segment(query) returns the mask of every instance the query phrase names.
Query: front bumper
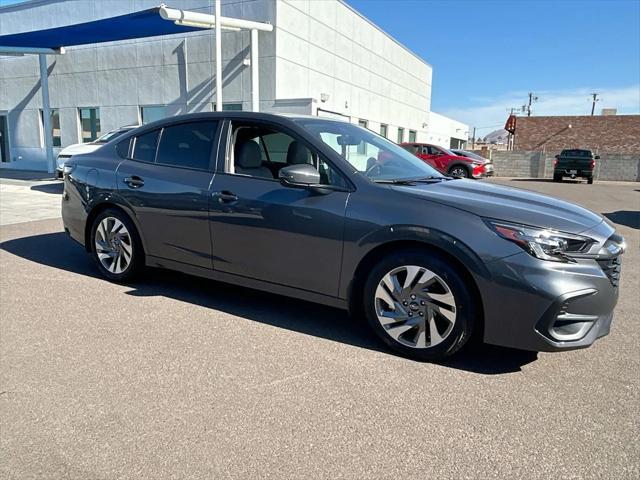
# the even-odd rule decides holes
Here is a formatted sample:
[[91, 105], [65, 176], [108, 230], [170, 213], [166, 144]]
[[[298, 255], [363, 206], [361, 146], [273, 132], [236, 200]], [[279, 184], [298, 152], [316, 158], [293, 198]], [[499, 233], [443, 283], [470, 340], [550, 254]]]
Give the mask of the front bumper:
[[559, 351], [589, 347], [597, 339], [609, 333], [613, 316], [613, 311], [618, 299], [618, 279], [620, 271], [620, 257], [617, 257], [615, 271], [604, 269], [596, 259], [582, 259], [575, 263], [561, 263], [539, 260], [523, 252], [489, 263], [488, 267], [493, 281], [479, 284], [484, 304], [485, 315], [484, 342], [525, 350], [544, 351]]
[[472, 170], [472, 174], [473, 178], [483, 178], [495, 175], [494, 174], [493, 164], [489, 163], [486, 163], [482, 165], [474, 165]]

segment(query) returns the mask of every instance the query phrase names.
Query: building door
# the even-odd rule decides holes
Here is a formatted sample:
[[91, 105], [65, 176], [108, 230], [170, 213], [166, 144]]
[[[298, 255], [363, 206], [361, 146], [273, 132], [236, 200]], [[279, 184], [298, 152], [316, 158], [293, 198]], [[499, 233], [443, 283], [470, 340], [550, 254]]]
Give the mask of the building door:
[[9, 162], [9, 149], [8, 126], [8, 117], [5, 115], [0, 115], [0, 162]]

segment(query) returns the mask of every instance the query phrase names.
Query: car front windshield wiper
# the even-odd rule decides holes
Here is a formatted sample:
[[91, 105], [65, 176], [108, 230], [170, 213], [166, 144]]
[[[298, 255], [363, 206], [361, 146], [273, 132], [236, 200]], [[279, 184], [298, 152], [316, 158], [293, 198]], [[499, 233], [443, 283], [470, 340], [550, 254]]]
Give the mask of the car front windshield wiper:
[[442, 181], [449, 180], [452, 178], [441, 176], [429, 176], [427, 177], [414, 178], [404, 179], [374, 179], [373, 181], [377, 183], [391, 184], [400, 185], [413, 185], [419, 183], [436, 183]]

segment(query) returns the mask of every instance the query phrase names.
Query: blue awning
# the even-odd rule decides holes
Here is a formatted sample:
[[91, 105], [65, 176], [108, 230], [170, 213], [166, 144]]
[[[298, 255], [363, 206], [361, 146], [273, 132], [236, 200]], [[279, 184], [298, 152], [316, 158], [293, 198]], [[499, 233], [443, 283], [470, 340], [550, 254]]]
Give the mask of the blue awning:
[[114, 41], [184, 33], [201, 30], [201, 28], [176, 25], [174, 22], [165, 20], [159, 15], [159, 6], [150, 9], [110, 18], [89, 22], [47, 29], [0, 36], [0, 46], [9, 47], [48, 48], [54, 49], [56, 48]]

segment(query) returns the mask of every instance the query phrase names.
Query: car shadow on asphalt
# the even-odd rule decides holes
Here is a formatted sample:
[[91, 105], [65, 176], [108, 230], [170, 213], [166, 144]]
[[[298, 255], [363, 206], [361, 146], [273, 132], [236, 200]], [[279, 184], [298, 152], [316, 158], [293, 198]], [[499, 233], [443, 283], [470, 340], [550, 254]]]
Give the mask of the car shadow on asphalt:
[[606, 213], [602, 214], [613, 222], [617, 224], [627, 226], [635, 229], [640, 230], [640, 211], [619, 210], [614, 212]]
[[55, 194], [62, 195], [64, 188], [64, 184], [61, 182], [50, 183], [44, 184], [34, 185], [30, 187], [30, 190], [51, 194]]
[[[293, 331], [355, 346], [394, 355], [383, 346], [362, 320], [351, 318], [345, 311], [312, 303], [165, 270], [150, 269], [141, 279], [127, 286], [131, 288], [127, 295], [143, 297], [163, 296], [262, 323]], [[0, 244], [1, 248], [14, 255], [39, 264], [94, 278], [101, 278], [91, 259], [84, 250], [64, 233], [58, 232], [25, 237], [6, 241]], [[451, 359], [437, 363], [442, 366], [481, 374], [492, 375], [517, 372], [525, 365], [537, 359], [537, 353], [485, 345], [480, 342], [474, 342]]]

